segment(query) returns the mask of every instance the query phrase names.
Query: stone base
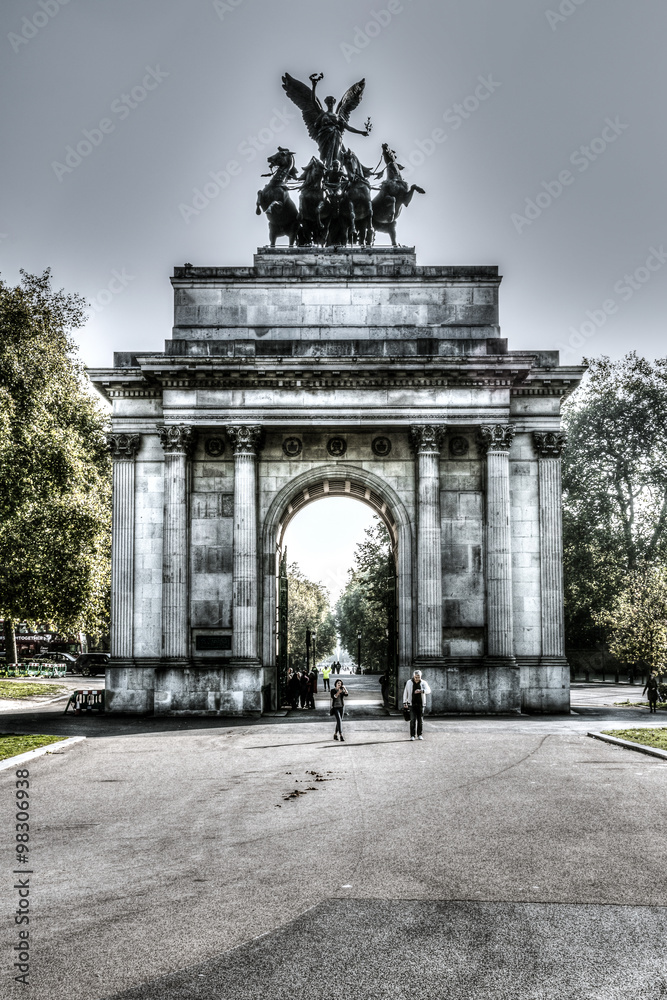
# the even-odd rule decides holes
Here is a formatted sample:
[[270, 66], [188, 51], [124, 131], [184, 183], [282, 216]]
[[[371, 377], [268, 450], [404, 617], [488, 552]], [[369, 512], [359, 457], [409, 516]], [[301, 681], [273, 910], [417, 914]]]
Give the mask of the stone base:
[[520, 658], [521, 686], [521, 700], [522, 710], [529, 713], [552, 714], [570, 714], [570, 672], [569, 665], [565, 657]]
[[107, 670], [106, 711], [112, 713], [171, 715], [256, 716], [262, 713], [262, 683], [263, 673], [262, 669], [226, 665], [180, 666], [158, 660], [147, 663], [138, 660], [131, 667], [111, 665]]
[[430, 714], [471, 714], [476, 715], [521, 714], [520, 671], [517, 665], [492, 665], [481, 659], [446, 661], [446, 665], [438, 669], [424, 671], [424, 676], [432, 690], [429, 708]]

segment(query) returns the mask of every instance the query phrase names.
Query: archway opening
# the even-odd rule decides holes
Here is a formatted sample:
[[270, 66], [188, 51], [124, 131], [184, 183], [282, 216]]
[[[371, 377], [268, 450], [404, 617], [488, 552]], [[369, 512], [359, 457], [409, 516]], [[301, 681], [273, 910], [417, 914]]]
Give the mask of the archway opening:
[[329, 714], [331, 688], [340, 677], [348, 692], [347, 711], [353, 715], [382, 715], [395, 698], [397, 665], [396, 590], [398, 539], [397, 525], [385, 500], [369, 488], [349, 480], [325, 480], [297, 493], [286, 506], [277, 531], [277, 605], [276, 652], [281, 705], [300, 718]]

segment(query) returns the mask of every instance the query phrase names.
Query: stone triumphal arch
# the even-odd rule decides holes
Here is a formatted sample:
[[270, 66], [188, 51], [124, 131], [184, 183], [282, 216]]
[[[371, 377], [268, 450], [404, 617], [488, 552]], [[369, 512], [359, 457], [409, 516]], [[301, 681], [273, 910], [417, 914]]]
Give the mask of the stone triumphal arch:
[[397, 685], [418, 665], [428, 671], [435, 712], [568, 711], [569, 673], [564, 653], [560, 489], [560, 401], [578, 385], [583, 369], [560, 366], [557, 351], [509, 351], [498, 324], [499, 275], [495, 267], [421, 267], [409, 248], [302, 248], [259, 249], [251, 267], [177, 267], [173, 277], [176, 311], [173, 332], [162, 353], [116, 354], [113, 368], [91, 372], [95, 385], [114, 405], [110, 446], [114, 467], [112, 586], [112, 661], [106, 678], [109, 711], [242, 715], [277, 707], [277, 571], [284, 529], [298, 509], [327, 495], [351, 496], [372, 507], [390, 529], [397, 571]]

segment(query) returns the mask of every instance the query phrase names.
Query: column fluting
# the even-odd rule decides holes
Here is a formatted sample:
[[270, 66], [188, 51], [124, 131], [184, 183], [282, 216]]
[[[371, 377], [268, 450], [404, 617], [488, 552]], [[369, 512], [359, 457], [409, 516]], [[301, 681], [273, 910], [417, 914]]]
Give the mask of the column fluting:
[[514, 657], [512, 571], [510, 516], [509, 451], [516, 430], [510, 425], [480, 426], [478, 437], [479, 448], [486, 453], [486, 580], [487, 602], [487, 658], [512, 662]]
[[561, 455], [567, 440], [566, 432], [533, 432], [534, 443], [539, 457], [540, 556], [541, 576], [541, 606], [542, 610], [541, 629], [542, 658], [561, 660], [565, 658], [564, 637], [564, 613], [562, 513], [561, 504]]
[[257, 527], [257, 455], [261, 445], [262, 431], [261, 426], [236, 425], [225, 428], [232, 443], [234, 455], [233, 597], [233, 609], [232, 660], [259, 664], [258, 607], [258, 550]]
[[417, 601], [418, 607], [417, 624], [416, 659], [422, 661], [442, 658], [442, 577], [440, 499], [440, 449], [445, 429], [437, 425], [418, 425], [411, 428], [411, 439], [415, 453], [418, 494], [417, 533]]
[[187, 425], [172, 425], [159, 428], [160, 439], [164, 450], [164, 504], [163, 537], [162, 612], [162, 657], [171, 660], [187, 660], [189, 656], [189, 631], [188, 513], [189, 479], [188, 459], [194, 442], [194, 429]]
[[133, 656], [134, 606], [134, 538], [135, 510], [135, 460], [141, 441], [140, 434], [112, 433], [107, 435], [107, 445], [111, 453], [113, 473], [112, 488], [111, 618], [110, 635], [111, 655], [114, 660], [131, 660]]

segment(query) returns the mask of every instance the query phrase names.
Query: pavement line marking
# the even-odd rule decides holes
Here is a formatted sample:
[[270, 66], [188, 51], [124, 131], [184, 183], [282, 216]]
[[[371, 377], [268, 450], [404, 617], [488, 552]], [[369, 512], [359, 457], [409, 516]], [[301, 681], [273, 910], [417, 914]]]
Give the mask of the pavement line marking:
[[34, 758], [53, 752], [53, 751], [68, 748], [77, 743], [85, 740], [86, 736], [76, 736], [29, 751], [0, 761], [0, 771], [31, 760]]
[[615, 737], [599, 732], [588, 732], [587, 735], [592, 738], [614, 745], [646, 754], [657, 757], [663, 760], [667, 761], [667, 751]]

